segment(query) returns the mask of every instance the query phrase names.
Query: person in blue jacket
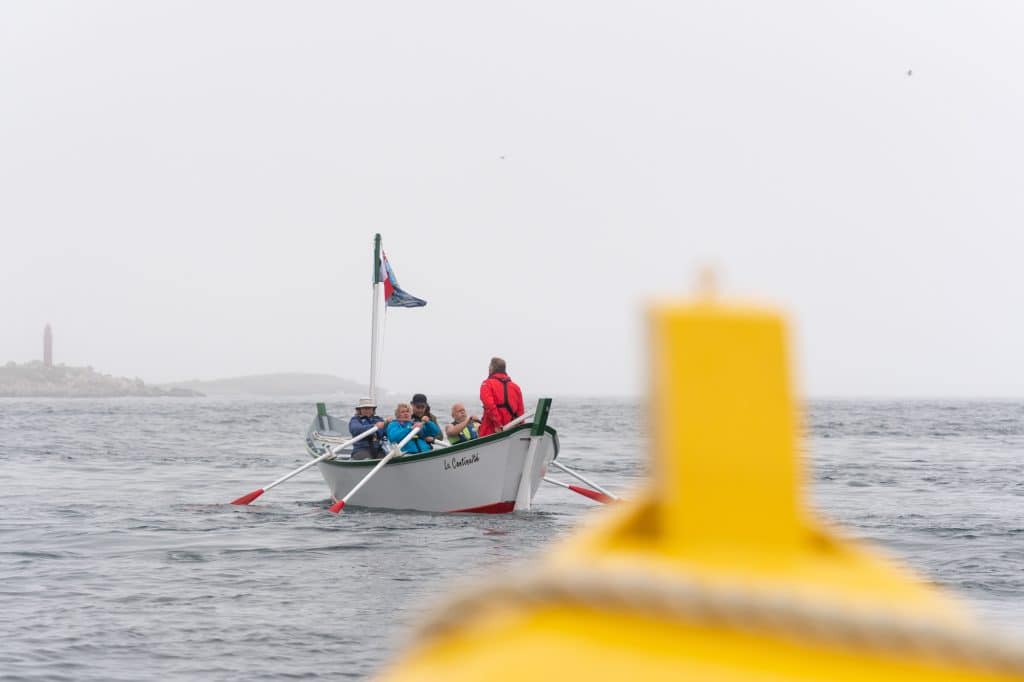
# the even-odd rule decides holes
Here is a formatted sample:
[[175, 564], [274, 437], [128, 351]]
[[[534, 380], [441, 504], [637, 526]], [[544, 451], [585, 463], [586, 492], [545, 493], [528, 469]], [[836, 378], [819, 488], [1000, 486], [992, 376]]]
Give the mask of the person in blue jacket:
[[[422, 425], [419, 431], [402, 449], [402, 453], [413, 454], [431, 451], [434, 440], [441, 435], [440, 427], [425, 414], [419, 421]], [[416, 424], [412, 415], [412, 407], [406, 403], [399, 403], [395, 410], [395, 419], [389, 422], [386, 429], [388, 440], [392, 443], [397, 444], [406, 437]]]
[[386, 423], [383, 418], [375, 414], [376, 404], [371, 398], [360, 398], [355, 409], [356, 414], [350, 419], [349, 428], [351, 436], [357, 436], [370, 429], [375, 429], [379, 432], [367, 437], [353, 445], [351, 458], [355, 460], [376, 459], [383, 457], [386, 453], [384, 442]]

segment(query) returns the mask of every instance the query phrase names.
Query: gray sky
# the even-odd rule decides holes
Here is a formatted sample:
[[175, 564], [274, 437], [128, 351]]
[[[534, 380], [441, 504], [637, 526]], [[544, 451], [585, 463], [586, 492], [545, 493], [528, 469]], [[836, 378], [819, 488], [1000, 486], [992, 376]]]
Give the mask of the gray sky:
[[1024, 267], [1024, 96], [1024, 8], [1012, 2], [733, 3], [674, 3], [3, 2], [0, 13], [0, 361], [39, 358], [43, 323], [54, 324], [56, 360], [156, 382], [279, 371], [321, 371], [366, 381], [368, 361], [372, 233], [379, 231], [403, 288], [430, 301], [424, 309], [390, 311], [382, 384], [397, 391], [474, 392], [492, 354], [501, 354], [529, 393], [613, 395], [644, 390], [642, 303], [652, 295], [688, 291], [700, 264], [716, 264], [726, 293], [778, 301], [793, 313], [800, 384], [814, 396], [1021, 396], [1024, 392]]

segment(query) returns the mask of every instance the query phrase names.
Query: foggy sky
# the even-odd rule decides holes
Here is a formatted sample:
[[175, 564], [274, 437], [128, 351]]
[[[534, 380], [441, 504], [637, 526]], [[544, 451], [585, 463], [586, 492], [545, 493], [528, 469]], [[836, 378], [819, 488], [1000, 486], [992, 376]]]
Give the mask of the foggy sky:
[[510, 373], [533, 394], [616, 395], [644, 391], [643, 305], [652, 295], [687, 292], [701, 264], [716, 265], [724, 292], [778, 302], [792, 314], [799, 386], [812, 396], [1021, 396], [1024, 392], [1022, 297], [1024, 125], [1024, 11], [1015, 3], [858, 2], [508, 3], [25, 2], [0, 3], [0, 362], [40, 358], [43, 324], [53, 324], [56, 360], [153, 382], [283, 371], [327, 372], [365, 382], [368, 365], [372, 236], [379, 231], [403, 288], [429, 301], [427, 308], [389, 311], [382, 384], [397, 391], [474, 392], [493, 353], [508, 358]]

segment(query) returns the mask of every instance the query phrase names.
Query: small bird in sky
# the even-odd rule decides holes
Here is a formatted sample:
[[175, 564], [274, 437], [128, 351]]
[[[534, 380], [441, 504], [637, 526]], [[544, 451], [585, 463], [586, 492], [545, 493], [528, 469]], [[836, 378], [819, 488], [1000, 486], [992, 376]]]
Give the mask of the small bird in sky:
[[906, 73], [907, 77], [912, 76], [912, 72], [913, 73], [911, 69], [908, 69]]

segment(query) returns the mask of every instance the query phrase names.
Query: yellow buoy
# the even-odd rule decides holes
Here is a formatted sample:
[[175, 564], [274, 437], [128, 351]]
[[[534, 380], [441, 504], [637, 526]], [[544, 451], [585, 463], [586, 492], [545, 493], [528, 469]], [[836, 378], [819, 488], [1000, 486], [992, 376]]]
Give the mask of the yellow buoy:
[[727, 680], [1024, 680], [1024, 650], [979, 628], [956, 603], [875, 552], [843, 538], [816, 521], [804, 504], [799, 439], [799, 418], [791, 388], [785, 324], [777, 312], [756, 307], [723, 305], [708, 297], [692, 303], [656, 305], [650, 312], [650, 418], [654, 424], [650, 484], [634, 501], [616, 506], [542, 562], [456, 596], [422, 627], [418, 640], [384, 675], [385, 680], [517, 680], [532, 676], [546, 679]]

